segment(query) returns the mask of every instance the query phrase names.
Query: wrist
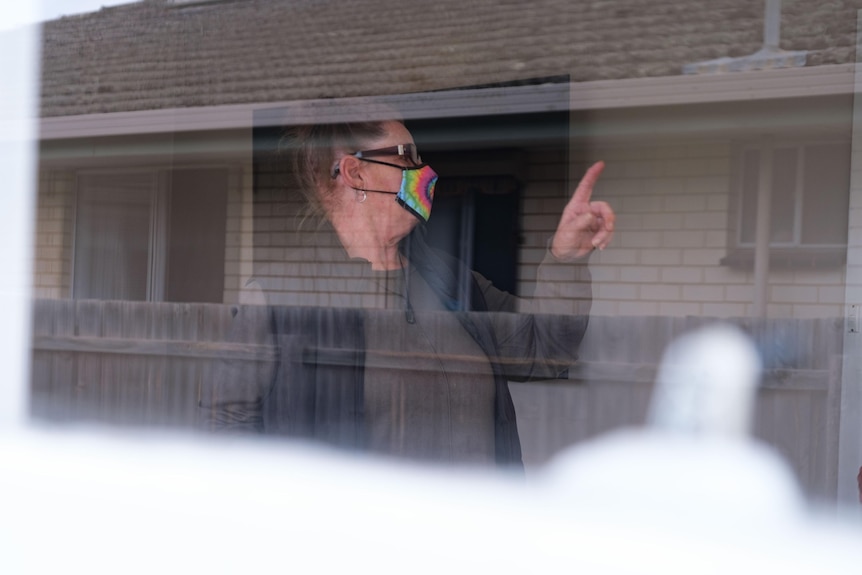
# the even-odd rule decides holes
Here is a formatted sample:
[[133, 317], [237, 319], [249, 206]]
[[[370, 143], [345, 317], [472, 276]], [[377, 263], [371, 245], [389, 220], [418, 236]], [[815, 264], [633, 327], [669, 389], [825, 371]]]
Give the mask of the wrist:
[[552, 259], [561, 263], [571, 263], [586, 262], [596, 248], [593, 245], [590, 249], [582, 250], [573, 250], [568, 253], [562, 253], [554, 247], [554, 237], [551, 237], [547, 244], [548, 248], [548, 252]]

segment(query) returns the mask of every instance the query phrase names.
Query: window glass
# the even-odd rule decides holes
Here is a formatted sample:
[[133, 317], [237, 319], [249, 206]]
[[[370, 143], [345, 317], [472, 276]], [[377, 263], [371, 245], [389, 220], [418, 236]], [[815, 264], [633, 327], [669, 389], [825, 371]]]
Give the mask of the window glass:
[[[41, 71], [33, 283], [32, 414], [36, 419], [161, 430], [169, 427], [214, 442], [232, 433], [357, 453], [376, 461], [517, 471], [530, 479], [566, 450], [616, 430], [655, 424], [650, 407], [664, 351], [673, 340], [699, 326], [723, 321], [751, 336], [764, 368], [751, 419], [752, 435], [780, 454], [808, 497], [847, 501], [857, 495], [856, 475], [862, 462], [862, 354], [854, 353], [862, 303], [856, 151], [854, 128], [858, 8], [849, 2], [635, 2], [449, 2], [407, 10], [395, 1], [325, 2], [143, 0], [45, 20], [41, 27]], [[769, 194], [769, 214], [756, 213]]]
[[74, 292], [77, 299], [127, 300], [132, 301], [222, 302], [223, 297], [225, 236], [228, 175], [225, 169], [181, 169], [168, 172], [154, 170], [142, 173], [119, 173], [80, 176], [78, 183], [75, 223]]
[[757, 201], [760, 177], [760, 150], [746, 150], [743, 156], [742, 179], [741, 229], [740, 235], [742, 243], [753, 243], [755, 239], [757, 208]]
[[98, 176], [83, 176], [79, 183], [74, 270], [76, 297], [81, 299], [130, 300], [147, 300], [151, 255], [151, 224], [155, 202], [155, 184], [153, 174], [129, 174]]
[[792, 243], [795, 239], [796, 216], [797, 210], [797, 182], [798, 150], [794, 148], [778, 148], [774, 150], [772, 173], [772, 194], [771, 243]]
[[802, 227], [802, 242], [810, 244], [844, 244], [847, 240], [847, 221], [843, 216], [848, 210], [848, 199], [850, 187], [850, 152], [847, 146], [842, 144], [829, 144], [805, 147], [803, 212]]
[[[827, 143], [775, 148], [772, 153], [770, 230], [771, 244], [778, 246], [841, 246], [847, 242], [847, 226], [845, 222], [849, 189], [849, 149], [845, 143]], [[757, 222], [757, 200], [760, 189], [761, 170], [766, 169], [761, 162], [762, 149], [748, 149], [743, 152], [741, 161], [742, 185], [740, 240], [742, 244], [754, 244]]]
[[227, 210], [228, 172], [223, 169], [183, 169], [173, 171], [169, 199], [169, 220], [166, 231], [168, 247], [166, 271], [165, 300], [173, 302], [206, 302], [221, 303], [223, 299], [225, 260], [225, 241]]

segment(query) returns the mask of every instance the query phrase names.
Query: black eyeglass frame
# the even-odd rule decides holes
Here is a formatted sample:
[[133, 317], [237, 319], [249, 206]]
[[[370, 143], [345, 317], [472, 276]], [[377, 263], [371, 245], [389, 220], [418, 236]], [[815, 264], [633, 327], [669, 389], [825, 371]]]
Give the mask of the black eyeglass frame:
[[[368, 158], [383, 156], [391, 156], [396, 155], [400, 157], [408, 159], [416, 166], [420, 166], [422, 162], [416, 144], [400, 144], [384, 148], [358, 151], [348, 155], [374, 163], [402, 168], [404, 166], [371, 160]], [[331, 171], [331, 177], [334, 178], [340, 173], [340, 167], [337, 161]]]
[[400, 144], [398, 145], [377, 149], [359, 151], [350, 155], [361, 159], [365, 158], [392, 155], [396, 155], [411, 160], [415, 166], [422, 163], [421, 157], [415, 144]]

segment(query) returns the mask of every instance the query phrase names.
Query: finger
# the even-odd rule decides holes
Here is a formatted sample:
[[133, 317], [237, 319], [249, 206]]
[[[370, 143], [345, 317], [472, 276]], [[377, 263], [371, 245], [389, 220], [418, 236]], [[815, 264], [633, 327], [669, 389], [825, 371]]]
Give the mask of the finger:
[[605, 166], [604, 161], [600, 161], [593, 164], [587, 171], [580, 181], [569, 203], [587, 203], [589, 202], [596, 183]]
[[582, 233], [594, 233], [600, 229], [601, 229], [601, 220], [596, 215], [589, 211], [586, 211], [575, 216], [570, 225], [569, 229]]
[[593, 215], [597, 224], [594, 230], [594, 234], [591, 240], [592, 245], [596, 248], [602, 250], [608, 246], [612, 239], [614, 233], [615, 223], [615, 215], [610, 205], [605, 202], [597, 201], [590, 204], [590, 211]]
[[594, 247], [601, 250], [605, 249], [610, 243], [612, 239], [614, 232], [605, 228], [603, 228], [598, 231], [594, 235], [591, 242]]
[[603, 227], [609, 231], [613, 231], [615, 227], [615, 214], [609, 203], [602, 201], [595, 201], [590, 203], [590, 211], [599, 219], [603, 221], [604, 225]]

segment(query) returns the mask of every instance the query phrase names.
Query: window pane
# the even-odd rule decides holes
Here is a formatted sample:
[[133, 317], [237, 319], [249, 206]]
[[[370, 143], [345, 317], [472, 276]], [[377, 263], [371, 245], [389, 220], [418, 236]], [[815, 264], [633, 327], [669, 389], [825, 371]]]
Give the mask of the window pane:
[[751, 243], [755, 242], [756, 228], [757, 194], [758, 190], [760, 162], [760, 150], [747, 150], [743, 156], [742, 185], [741, 220], [741, 232], [740, 237], [742, 243]]
[[847, 240], [847, 215], [850, 179], [850, 150], [848, 145], [839, 143], [816, 146], [810, 146], [805, 149], [805, 167], [802, 228], [802, 242], [808, 244], [845, 244]]
[[165, 300], [180, 302], [208, 302], [219, 303], [223, 300], [225, 257], [225, 228], [227, 208], [227, 170], [201, 169], [197, 170], [178, 170], [173, 173], [170, 206], [167, 283], [165, 293]]
[[153, 177], [149, 174], [112, 174], [81, 177], [79, 184], [74, 266], [74, 296], [79, 299], [143, 300], [147, 298], [151, 214], [153, 197]]
[[772, 243], [790, 243], [794, 241], [797, 175], [797, 148], [779, 148], [774, 151], [773, 161], [772, 192], [771, 202], [772, 208], [770, 227]]
[[[856, 7], [843, 2], [784, 3], [780, 53], [761, 51], [764, 3], [659, 3], [645, 15], [632, 0], [601, 2], [462, 3], [421, 13], [430, 35], [405, 33], [405, 13], [367, 2], [360, 16], [322, 2], [148, 0], [44, 24], [36, 264], [34, 387], [72, 418], [84, 412], [100, 421], [206, 427], [217, 415], [259, 431], [302, 436], [293, 423], [329, 424], [328, 416], [357, 416], [349, 441], [361, 442], [364, 431], [393, 454], [428, 444], [439, 462], [473, 440], [487, 462], [490, 422], [510, 462], [520, 441], [529, 472], [567, 446], [620, 426], [642, 423], [662, 349], [685, 327], [714, 320], [741, 321], [759, 340], [766, 366], [757, 431], [789, 456], [810, 493], [834, 494], [838, 471], [839, 401], [859, 406], [858, 362], [843, 353], [845, 307], [859, 303], [847, 262], [862, 261], [862, 246], [837, 247], [847, 238], [848, 148], [831, 144], [848, 138], [853, 126]], [[591, 196], [616, 210], [616, 232], [611, 244], [581, 262], [549, 258], [549, 240], [571, 236], [556, 229], [582, 175], [599, 159], [607, 163]], [[393, 194], [429, 199], [429, 189], [393, 167], [349, 160], [335, 177], [331, 168], [343, 152], [406, 144], [412, 140], [439, 177], [428, 227], [402, 208]], [[768, 205], [770, 250], [756, 250], [759, 182], [771, 176]], [[858, 438], [842, 432], [841, 453], [862, 453]], [[382, 134], [371, 126], [342, 126], [398, 117]], [[569, 324], [578, 314], [590, 315], [585, 333]], [[292, 146], [288, 131], [316, 125]], [[280, 370], [279, 393], [269, 394], [273, 368]], [[754, 265], [769, 262], [769, 273], [753, 274]], [[762, 145], [773, 136], [768, 166]], [[297, 147], [311, 154], [290, 162]], [[348, 37], [347, 52], [331, 39]], [[344, 176], [353, 164], [362, 178]]]

